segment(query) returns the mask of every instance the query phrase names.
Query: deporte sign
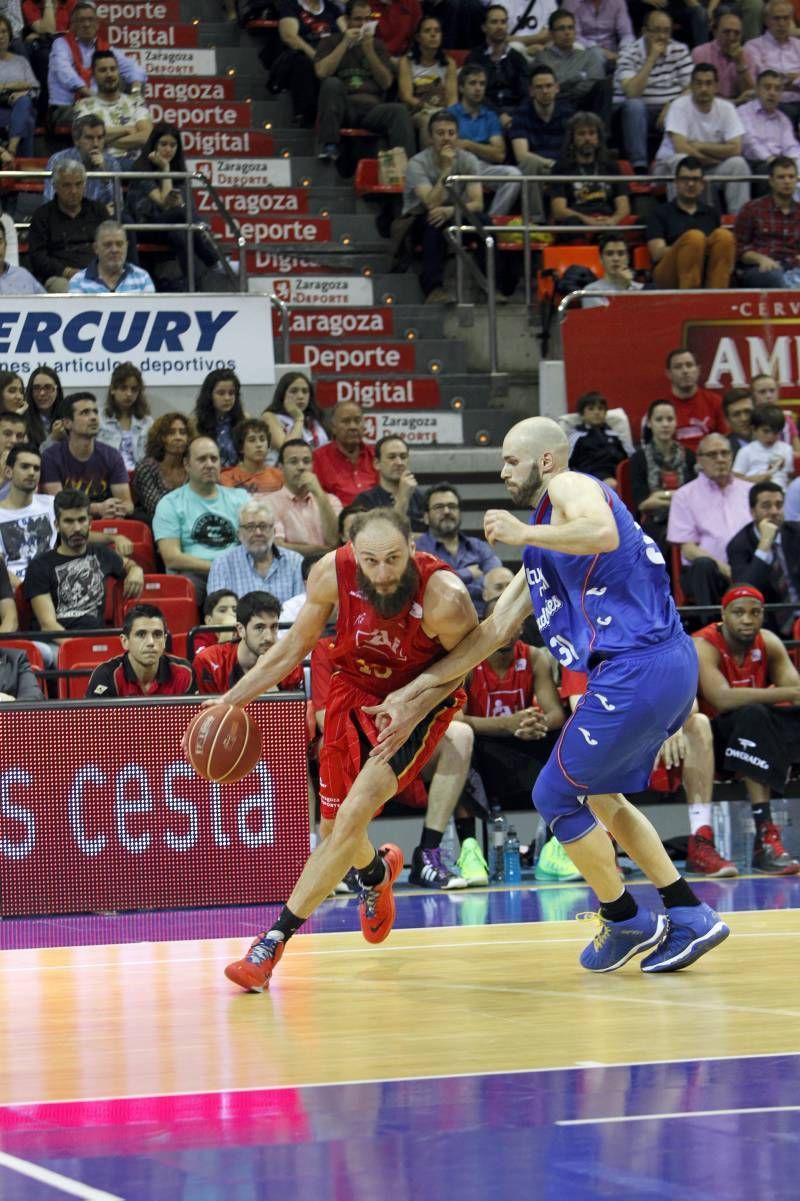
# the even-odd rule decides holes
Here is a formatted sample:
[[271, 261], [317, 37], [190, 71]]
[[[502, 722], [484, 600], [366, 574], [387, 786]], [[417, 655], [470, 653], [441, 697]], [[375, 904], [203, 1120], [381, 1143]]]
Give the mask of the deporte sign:
[[112, 369], [120, 362], [133, 362], [148, 380], [198, 386], [210, 371], [220, 368], [232, 368], [245, 384], [274, 383], [270, 305], [265, 295], [205, 295], [190, 296], [24, 297], [24, 304], [12, 297], [0, 298], [0, 356], [5, 368], [26, 377], [43, 362], [55, 369], [66, 386], [106, 384]]

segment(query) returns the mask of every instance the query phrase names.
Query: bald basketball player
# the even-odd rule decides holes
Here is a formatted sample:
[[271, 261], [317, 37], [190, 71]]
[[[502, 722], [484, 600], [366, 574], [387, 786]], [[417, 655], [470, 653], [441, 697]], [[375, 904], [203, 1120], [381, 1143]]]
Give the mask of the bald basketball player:
[[[601, 972], [616, 970], [636, 954], [651, 951], [640, 965], [645, 972], [667, 972], [686, 967], [729, 935], [729, 929], [714, 911], [700, 901], [674, 867], [650, 823], [621, 793], [645, 788], [661, 744], [683, 724], [697, 691], [698, 661], [691, 639], [685, 634], [671, 596], [663, 557], [612, 490], [592, 477], [567, 470], [568, 442], [556, 421], [537, 417], [516, 424], [504, 440], [502, 478], [515, 505], [532, 507], [529, 525], [503, 510], [488, 510], [484, 523], [487, 540], [522, 547], [523, 566], [488, 617], [457, 648], [371, 710], [382, 731], [373, 759], [392, 754], [406, 731], [414, 727], [442, 690], [500, 647], [533, 609], [544, 643], [563, 665], [588, 674], [589, 685], [534, 786], [533, 802], [600, 899], [600, 931], [580, 957], [585, 969]], [[640, 907], [620, 881], [610, 841], [598, 818], [657, 887], [667, 913], [655, 913]]]
[[338, 618], [320, 764], [321, 813], [324, 821], [333, 823], [332, 832], [312, 853], [292, 894], [274, 926], [256, 939], [245, 957], [225, 968], [227, 977], [250, 992], [264, 991], [287, 942], [353, 865], [361, 883], [360, 914], [362, 932], [368, 941], [378, 943], [389, 935], [396, 911], [391, 888], [404, 863], [401, 850], [390, 843], [376, 850], [365, 833], [370, 821], [390, 798], [407, 787], [436, 756], [445, 754], [448, 727], [464, 703], [465, 695], [453, 682], [431, 692], [426, 713], [392, 754], [373, 761], [368, 755], [379, 734], [374, 720], [366, 711], [396, 686], [402, 686], [462, 640], [478, 623], [468, 591], [453, 570], [433, 555], [414, 551], [408, 519], [391, 509], [376, 509], [357, 515], [348, 544], [322, 558], [309, 573], [305, 603], [288, 634], [260, 658], [258, 662], [219, 702], [242, 706], [274, 686], [313, 649], [338, 605]]

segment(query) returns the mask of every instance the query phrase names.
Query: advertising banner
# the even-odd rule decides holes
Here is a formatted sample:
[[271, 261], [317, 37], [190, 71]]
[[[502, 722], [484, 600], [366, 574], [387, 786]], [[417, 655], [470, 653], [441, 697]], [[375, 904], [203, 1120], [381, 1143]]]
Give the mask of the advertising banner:
[[100, 22], [140, 25], [144, 22], [159, 22], [180, 23], [180, 0], [100, 0], [95, 6]]
[[265, 755], [251, 774], [236, 784], [218, 785], [200, 779], [182, 755], [179, 740], [199, 708], [197, 702], [90, 704], [59, 707], [9, 707], [3, 715], [4, 735], [0, 749], [0, 916], [274, 902], [289, 894], [309, 853], [305, 700], [278, 698], [254, 702], [249, 711], [261, 731]]
[[316, 373], [346, 373], [353, 372], [373, 374], [377, 372], [409, 373], [414, 371], [416, 366], [416, 349], [414, 341], [377, 344], [357, 344], [348, 341], [335, 346], [301, 343], [295, 343], [290, 349], [291, 362], [305, 365]]
[[682, 347], [693, 350], [700, 364], [700, 387], [722, 390], [746, 385], [754, 374], [773, 374], [780, 384], [781, 404], [800, 406], [800, 299], [796, 292], [784, 291], [650, 292], [613, 296], [607, 304], [587, 309], [569, 309], [562, 325], [562, 333], [569, 409], [574, 410], [577, 398], [586, 391], [599, 390], [607, 399], [610, 407], [624, 406], [636, 431], [652, 400], [670, 395], [665, 373], [665, 360], [670, 350]]
[[192, 128], [183, 127], [180, 132], [186, 158], [207, 158], [214, 155], [233, 156], [256, 156], [266, 158], [272, 157], [275, 148], [274, 139], [266, 132], [248, 129]]
[[[295, 217], [270, 213], [260, 220], [239, 219], [239, 223], [243, 234], [249, 244], [271, 244], [326, 243], [332, 240], [331, 218], [327, 217], [300, 215]], [[208, 214], [208, 223], [216, 233], [228, 232], [228, 225], [218, 212]]]
[[320, 379], [315, 382], [316, 401], [324, 408], [346, 401], [354, 401], [367, 410], [377, 406], [404, 409], [434, 409], [439, 407], [441, 402], [438, 380], [429, 378], [413, 378], [401, 380]]
[[293, 306], [309, 306], [337, 308], [343, 306], [372, 305], [374, 297], [374, 288], [372, 278], [361, 276], [332, 277], [328, 276], [303, 275], [293, 278], [262, 276], [257, 281], [258, 291], [273, 292], [281, 300]]
[[[217, 193], [220, 200], [229, 213], [237, 219], [270, 215], [304, 214], [308, 211], [309, 194], [307, 189], [299, 188], [275, 188], [249, 187], [241, 190], [218, 189]], [[219, 212], [209, 192], [198, 186], [195, 196], [195, 203], [198, 212], [205, 215], [215, 215]]]
[[172, 101], [151, 100], [147, 103], [153, 123], [165, 122], [177, 126], [182, 130], [186, 127], [207, 130], [229, 129], [248, 130], [252, 123], [252, 107], [249, 101], [230, 101], [200, 100], [180, 102]]
[[24, 381], [42, 361], [55, 369], [66, 387], [105, 385], [115, 365], [126, 360], [138, 366], [148, 383], [165, 382], [198, 386], [209, 372], [222, 367], [235, 370], [244, 384], [274, 383], [270, 307], [268, 298], [256, 295], [221, 295], [203, 294], [176, 296], [158, 295], [118, 296], [52, 296], [0, 297], [0, 356], [6, 369], [20, 374]]
[[291, 184], [291, 168], [289, 160], [280, 158], [275, 159], [263, 158], [239, 159], [204, 159], [187, 157], [187, 166], [190, 170], [204, 174], [216, 188], [237, 188], [245, 186], [264, 188], [289, 188]]
[[234, 101], [236, 96], [236, 80], [231, 76], [185, 79], [162, 76], [150, 75], [145, 85], [144, 94], [148, 101], [187, 103], [197, 101]]
[[[339, 339], [343, 337], [380, 337], [391, 338], [394, 331], [394, 311], [392, 307], [366, 309], [358, 308], [329, 310], [325, 309], [293, 308], [289, 317], [289, 333], [295, 337], [312, 337], [316, 339]], [[277, 335], [281, 330], [282, 315], [274, 308], [273, 313], [273, 332]]]
[[204, 48], [145, 48], [129, 48], [126, 52], [133, 58], [151, 75], [190, 76], [214, 76], [217, 71], [215, 50]]
[[459, 445], [463, 444], [463, 422], [461, 414], [453, 412], [442, 413], [430, 412], [409, 414], [403, 413], [371, 412], [365, 416], [365, 436], [368, 442], [377, 442], [380, 438], [390, 435], [402, 437], [409, 445], [430, 445], [442, 443]]
[[175, 47], [193, 48], [198, 46], [199, 25], [172, 23], [166, 22], [162, 23], [136, 24], [128, 25], [123, 23], [109, 22], [106, 28], [106, 34], [109, 44], [126, 53], [130, 50], [149, 48], [158, 48], [165, 49]]
[[[303, 255], [288, 253], [275, 253], [264, 250], [246, 252], [246, 259], [248, 274], [256, 276], [263, 274], [270, 276], [281, 275], [305, 275], [352, 278], [349, 274], [354, 269], [343, 259], [330, 258], [326, 261], [308, 258]], [[258, 292], [263, 290], [263, 280], [258, 280], [254, 287]]]

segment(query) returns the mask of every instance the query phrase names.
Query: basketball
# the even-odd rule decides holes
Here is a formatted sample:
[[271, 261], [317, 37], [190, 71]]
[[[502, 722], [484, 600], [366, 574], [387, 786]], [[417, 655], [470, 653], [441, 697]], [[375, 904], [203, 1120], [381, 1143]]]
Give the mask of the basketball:
[[240, 780], [251, 772], [261, 756], [262, 744], [260, 732], [248, 713], [243, 709], [233, 705], [220, 704], [201, 710], [190, 723], [183, 738], [183, 748], [187, 758], [198, 775], [211, 782], [228, 783]]

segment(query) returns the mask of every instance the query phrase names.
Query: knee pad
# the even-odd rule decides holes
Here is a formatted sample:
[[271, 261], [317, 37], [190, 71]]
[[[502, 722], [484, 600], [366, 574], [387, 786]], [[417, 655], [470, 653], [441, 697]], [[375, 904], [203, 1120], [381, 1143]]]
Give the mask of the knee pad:
[[562, 844], [576, 841], [586, 835], [597, 825], [597, 821], [585, 799], [580, 799], [576, 794], [554, 789], [542, 779], [547, 774], [543, 772], [538, 778], [533, 790], [532, 797], [533, 804]]

